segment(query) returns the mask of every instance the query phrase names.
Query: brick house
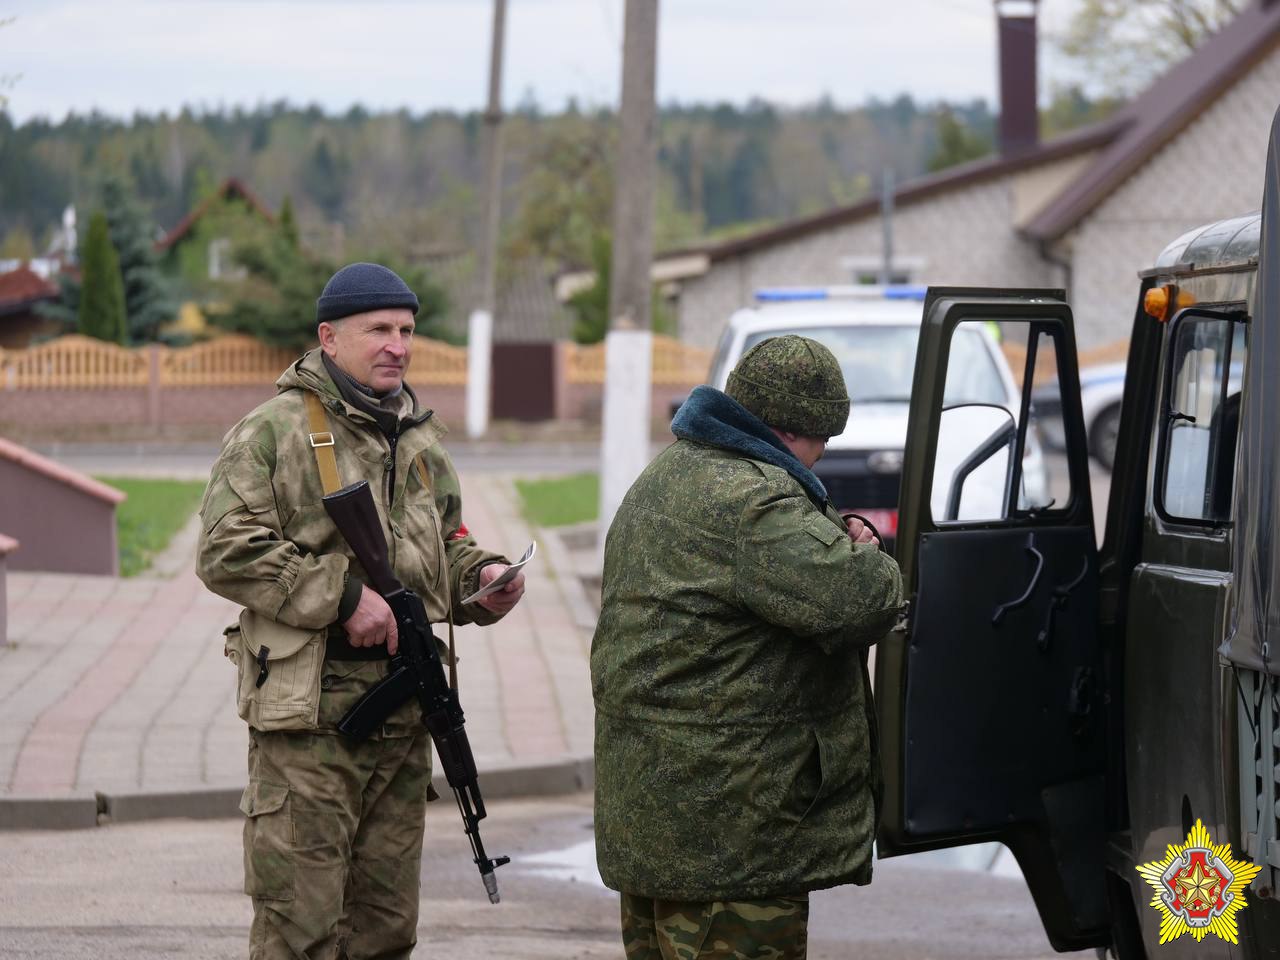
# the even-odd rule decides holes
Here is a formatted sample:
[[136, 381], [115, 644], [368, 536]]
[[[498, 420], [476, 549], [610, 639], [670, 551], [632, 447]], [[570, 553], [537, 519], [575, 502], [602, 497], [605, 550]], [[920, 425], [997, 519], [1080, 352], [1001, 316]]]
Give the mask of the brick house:
[[38, 312], [39, 305], [56, 301], [61, 296], [57, 285], [40, 276], [24, 263], [11, 271], [0, 273], [0, 349], [20, 349], [28, 346], [31, 342], [61, 332], [62, 324], [43, 316]]
[[[1080, 345], [1087, 348], [1127, 337], [1135, 308], [1136, 276], [1174, 238], [1200, 224], [1259, 209], [1271, 119], [1280, 99], [1280, 0], [1255, 0], [1236, 18], [1109, 119], [1045, 143], [1037, 142], [1034, 97], [1026, 96], [1026, 77], [1035, 75], [1034, 17], [1001, 17], [1001, 129], [999, 154], [899, 185], [893, 196], [894, 275], [910, 282], [960, 285], [1065, 287], [1074, 308]], [[655, 261], [654, 278], [666, 282], [678, 305], [680, 338], [691, 345], [712, 346], [733, 310], [749, 303], [760, 286], [850, 284], [875, 274], [882, 258], [881, 201], [869, 199], [722, 243], [670, 252]]]

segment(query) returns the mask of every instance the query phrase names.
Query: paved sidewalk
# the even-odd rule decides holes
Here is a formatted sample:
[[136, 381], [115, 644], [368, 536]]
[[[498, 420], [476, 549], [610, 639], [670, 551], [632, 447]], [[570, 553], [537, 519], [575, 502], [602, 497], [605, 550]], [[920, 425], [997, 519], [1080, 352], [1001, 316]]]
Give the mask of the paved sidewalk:
[[[192, 572], [196, 528], [190, 524], [147, 576], [129, 579], [33, 573], [9, 573], [9, 646], [0, 648], [0, 826], [83, 825], [105, 811], [116, 820], [147, 816], [231, 813], [245, 778], [246, 727], [234, 707], [234, 670], [222, 655], [222, 629], [236, 618], [236, 606], [209, 593]], [[590, 612], [560, 544], [540, 542], [539, 554], [528, 568], [526, 598], [504, 621], [490, 628], [463, 627], [457, 631], [460, 693], [486, 796], [573, 790], [589, 784], [593, 720], [588, 668]], [[533, 536], [518, 514], [510, 474], [463, 474], [465, 521], [483, 545], [517, 556]]]

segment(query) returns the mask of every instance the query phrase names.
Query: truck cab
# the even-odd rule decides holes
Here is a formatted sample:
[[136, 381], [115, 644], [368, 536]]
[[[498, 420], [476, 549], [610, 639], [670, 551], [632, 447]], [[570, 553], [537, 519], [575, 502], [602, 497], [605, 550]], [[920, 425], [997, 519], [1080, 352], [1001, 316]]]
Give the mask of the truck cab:
[[[1018, 861], [1051, 942], [1058, 951], [1098, 946], [1125, 960], [1149, 956], [1256, 957], [1280, 952], [1280, 695], [1280, 446], [1273, 424], [1280, 395], [1280, 120], [1276, 114], [1262, 214], [1211, 223], [1174, 240], [1139, 277], [1108, 503], [1094, 505], [1070, 306], [1061, 290], [930, 288], [926, 294], [903, 459], [897, 552], [910, 602], [906, 617], [878, 647], [875, 689], [886, 787], [877, 849], [882, 857], [994, 840], [1006, 843]], [[1237, 946], [1214, 936], [1161, 943], [1161, 915], [1137, 866], [1165, 858], [1171, 844], [1183, 844], [1197, 820], [1236, 857], [1263, 867], [1245, 891]], [[977, 404], [950, 402], [945, 386], [961, 361], [954, 344], [965, 329], [995, 321], [1021, 361], [1019, 415]], [[1019, 484], [1035, 432], [1048, 426], [1063, 438], [1062, 452], [1048, 454], [1049, 497], [1028, 503]], [[952, 509], [973, 485], [995, 484], [999, 508], [981, 517]], [[1094, 509], [1106, 509], [1100, 548]], [[990, 429], [987, 440], [973, 444], [976, 423]]]

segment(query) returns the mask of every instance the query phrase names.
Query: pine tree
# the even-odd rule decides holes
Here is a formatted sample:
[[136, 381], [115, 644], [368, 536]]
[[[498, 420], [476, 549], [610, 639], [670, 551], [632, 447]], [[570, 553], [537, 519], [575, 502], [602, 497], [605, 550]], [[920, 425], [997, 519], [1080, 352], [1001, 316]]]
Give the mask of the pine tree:
[[280, 235], [284, 242], [296, 250], [300, 245], [298, 229], [292, 202], [290, 196], [286, 195], [283, 199], [279, 214], [279, 229]]
[[[144, 343], [157, 339], [160, 328], [175, 319], [177, 308], [170, 281], [162, 272], [155, 246], [156, 228], [120, 179], [110, 177], [102, 183], [101, 197], [112, 243], [117, 253], [126, 303], [126, 343]], [[81, 283], [72, 273], [62, 273], [59, 278], [61, 301], [42, 310], [43, 314], [65, 322], [78, 321], [82, 296]]]
[[127, 332], [124, 287], [118, 255], [111, 240], [107, 218], [104, 212], [96, 211], [91, 218], [81, 254], [82, 281], [79, 295], [78, 322], [80, 333], [100, 339], [124, 344], [127, 340]]
[[125, 293], [128, 338], [131, 343], [144, 343], [157, 339], [160, 328], [174, 319], [177, 307], [169, 281], [161, 271], [155, 246], [156, 228], [121, 180], [111, 177], [102, 184], [102, 198], [113, 244], [118, 252]]

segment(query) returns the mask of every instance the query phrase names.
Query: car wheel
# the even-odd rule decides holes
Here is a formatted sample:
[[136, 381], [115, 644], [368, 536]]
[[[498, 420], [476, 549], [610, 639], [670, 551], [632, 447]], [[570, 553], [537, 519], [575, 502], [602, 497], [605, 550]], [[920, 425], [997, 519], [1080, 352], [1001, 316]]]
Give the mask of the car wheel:
[[1099, 463], [1110, 471], [1114, 464], [1120, 418], [1120, 405], [1116, 404], [1105, 409], [1096, 416], [1089, 430], [1088, 437], [1088, 444], [1090, 452]]

